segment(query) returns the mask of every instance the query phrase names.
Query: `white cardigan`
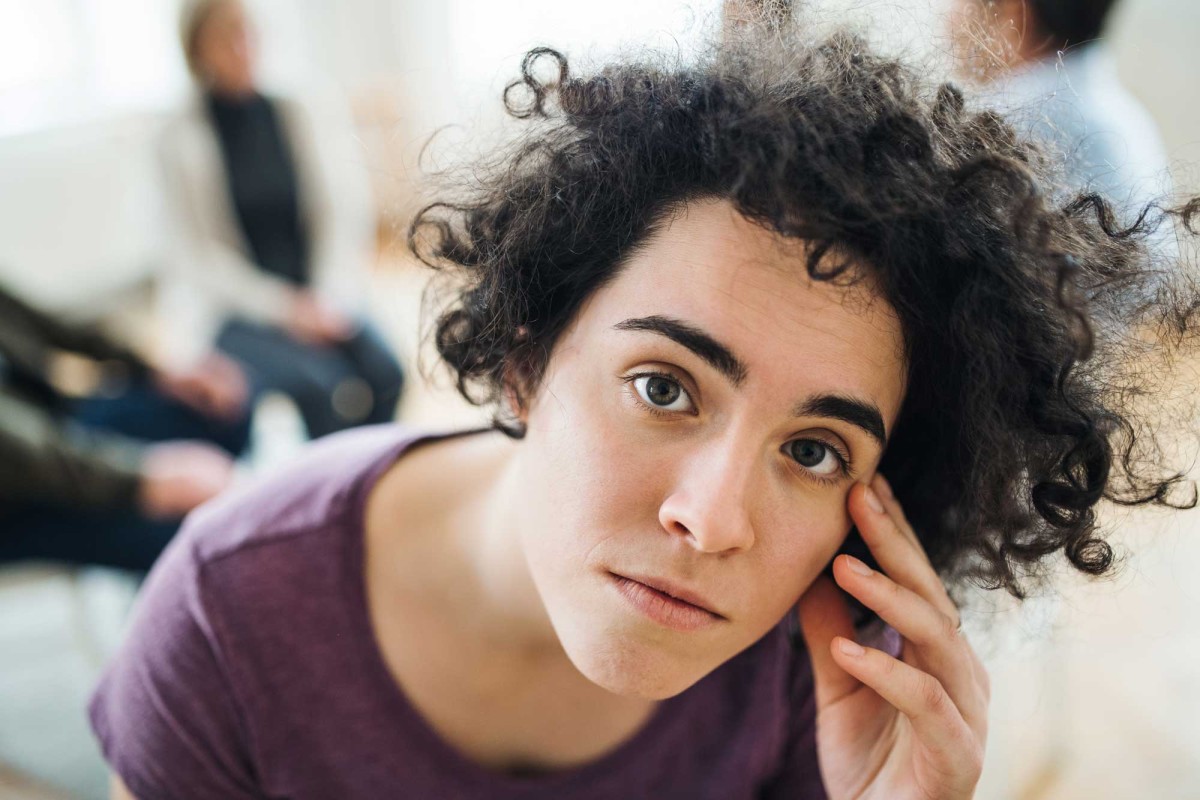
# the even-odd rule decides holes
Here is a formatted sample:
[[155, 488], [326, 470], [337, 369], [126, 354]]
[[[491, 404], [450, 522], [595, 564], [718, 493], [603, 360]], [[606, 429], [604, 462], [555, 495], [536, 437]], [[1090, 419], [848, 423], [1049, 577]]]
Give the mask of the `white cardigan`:
[[[283, 323], [288, 313], [294, 288], [285, 281], [256, 267], [236, 217], [216, 134], [201, 96], [196, 95], [165, 130], [160, 145], [167, 216], [167, 268], [163, 277], [164, 357], [177, 364], [190, 364], [210, 351], [222, 324], [233, 314], [264, 323]], [[365, 304], [367, 270], [374, 247], [375, 215], [362, 155], [356, 147], [349, 117], [334, 104], [306, 105], [294, 99], [269, 96], [277, 111], [295, 165], [300, 208], [310, 240], [311, 288], [323, 299], [349, 314], [361, 314]]]

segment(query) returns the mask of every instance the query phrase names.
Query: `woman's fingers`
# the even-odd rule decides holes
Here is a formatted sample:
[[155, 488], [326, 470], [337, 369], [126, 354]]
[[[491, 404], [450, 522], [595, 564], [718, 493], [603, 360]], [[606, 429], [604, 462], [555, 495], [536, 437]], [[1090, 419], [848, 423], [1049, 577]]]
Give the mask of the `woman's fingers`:
[[901, 506], [895, 497], [890, 485], [883, 473], [876, 473], [872, 479], [870, 485], [880, 499], [886, 511], [896, 523], [898, 528], [917, 549], [924, 553], [919, 541]]
[[834, 561], [834, 574], [839, 585], [859, 600], [899, 633], [914, 649], [915, 661], [942, 685], [971, 728], [979, 732], [986, 728], [987, 702], [986, 690], [976, 679], [976, 669], [970, 647], [957, 629], [957, 621], [937, 609], [924, 598], [849, 555], [842, 555]]
[[982, 663], [958, 630], [960, 616], [883, 476], [877, 475], [871, 487], [855, 487], [851, 494], [850, 509], [860, 533], [884, 573], [856, 574], [848, 557], [840, 558], [833, 568], [837, 582], [898, 631], [912, 646], [916, 662], [943, 684], [973, 730], [985, 732], [989, 693], [988, 676]]
[[967, 650], [971, 660], [975, 681], [981, 691], [985, 709], [990, 705], [991, 693], [990, 678], [985, 665], [980, 657], [968, 643]]
[[908, 526], [902, 515], [894, 516], [887, 509], [878, 493], [864, 484], [852, 488], [849, 500], [849, 509], [861, 536], [882, 570], [895, 581], [924, 598], [940, 611], [955, 620], [957, 625], [958, 611], [916, 537], [907, 531]]
[[853, 638], [854, 630], [849, 608], [839, 589], [829, 578], [820, 575], [800, 599], [798, 606], [798, 619], [809, 655], [812, 661], [816, 703], [819, 710], [859, 688], [861, 684], [841, 668], [830, 654], [830, 645], [837, 636]]
[[882, 472], [876, 472], [867, 484], [877, 493], [886, 508], [894, 504], [898, 507], [898, 503], [890, 484]]
[[831, 651], [835, 661], [844, 671], [872, 689], [909, 719], [918, 738], [930, 754], [935, 769], [943, 776], [961, 776], [972, 785], [982, 770], [983, 741], [968, 725], [942, 685], [936, 678], [874, 648], [865, 648], [849, 639], [838, 637], [832, 642]]

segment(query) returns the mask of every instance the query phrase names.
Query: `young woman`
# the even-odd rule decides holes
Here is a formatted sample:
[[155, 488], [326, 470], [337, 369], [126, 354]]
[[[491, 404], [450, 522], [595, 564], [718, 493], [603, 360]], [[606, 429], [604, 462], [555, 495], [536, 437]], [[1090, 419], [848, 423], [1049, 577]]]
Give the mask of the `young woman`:
[[284, 392], [295, 401], [312, 438], [357, 425], [392, 421], [403, 386], [402, 368], [366, 315], [366, 271], [374, 244], [375, 227], [365, 172], [357, 168], [350, 124], [332, 103], [320, 106], [292, 97], [264, 93], [259, 86], [257, 32], [241, 0], [187, 0], [181, 15], [181, 45], [198, 91], [186, 108], [166, 129], [161, 144], [168, 207], [173, 225], [171, 291], [166, 292], [171, 320], [168, 349], [185, 364], [213, 346], [244, 365], [255, 390]]
[[1190, 319], [1163, 276], [1151, 303], [1142, 227], [1115, 231], [1096, 198], [1054, 207], [1035, 167], [1039, 157], [993, 114], [969, 114], [954, 87], [932, 89], [852, 37], [815, 44], [731, 45], [695, 67], [618, 63], [578, 78], [555, 51], [531, 51], [505, 101], [528, 130], [495, 163], [471, 167], [472, 186], [420, 214], [412, 233], [418, 254], [461, 278], [439, 320], [435, 342], [467, 398], [496, 408], [496, 429], [429, 435], [382, 427], [332, 437], [292, 470], [198, 511], [149, 579], [129, 638], [91, 702], [91, 718], [115, 773], [115, 796], [213, 798], [970, 798], [982, 768], [989, 692], [986, 672], [962, 633], [948, 589], [974, 578], [1017, 593], [1042, 562], [1059, 552], [1084, 573], [1105, 574], [1113, 559], [1093, 519], [1098, 501], [1185, 503], [1137, 414], [1122, 404], [1135, 384], [1118, 370], [1152, 330], [1186, 332]]

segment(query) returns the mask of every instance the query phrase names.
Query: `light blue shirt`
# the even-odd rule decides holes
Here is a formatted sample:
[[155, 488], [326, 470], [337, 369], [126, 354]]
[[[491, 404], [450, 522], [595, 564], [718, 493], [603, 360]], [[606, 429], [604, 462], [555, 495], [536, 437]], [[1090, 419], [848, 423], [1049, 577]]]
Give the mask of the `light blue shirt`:
[[1062, 156], [1062, 180], [1070, 190], [1093, 189], [1108, 197], [1122, 212], [1136, 211], [1150, 201], [1165, 199], [1171, 192], [1167, 153], [1153, 118], [1120, 82], [1112, 54], [1104, 43], [1094, 42], [1021, 66], [994, 82], [985, 90], [984, 100], [1004, 111], [1020, 131], [1044, 142]]

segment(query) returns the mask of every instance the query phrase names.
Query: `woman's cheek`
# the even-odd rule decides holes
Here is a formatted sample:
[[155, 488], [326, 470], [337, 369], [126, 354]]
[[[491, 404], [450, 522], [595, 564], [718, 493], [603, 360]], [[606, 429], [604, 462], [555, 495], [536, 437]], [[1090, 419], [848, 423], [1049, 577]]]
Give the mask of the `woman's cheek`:
[[773, 565], [774, 571], [771, 577], [780, 587], [789, 586], [788, 592], [798, 598], [813, 582], [836, 554], [849, 532], [850, 520], [844, 509], [844, 503], [837, 510], [820, 507], [795, 510], [771, 524], [770, 536], [760, 537], [766, 551], [763, 555], [766, 562]]
[[648, 440], [634, 415], [620, 404], [619, 398], [598, 399], [599, 391], [571, 398], [571, 402], [561, 393], [555, 411], [542, 418], [541, 473], [547, 485], [553, 487], [555, 514], [570, 514], [578, 523], [593, 525], [624, 517], [643, 505], [661, 474], [660, 463], [664, 454]]

